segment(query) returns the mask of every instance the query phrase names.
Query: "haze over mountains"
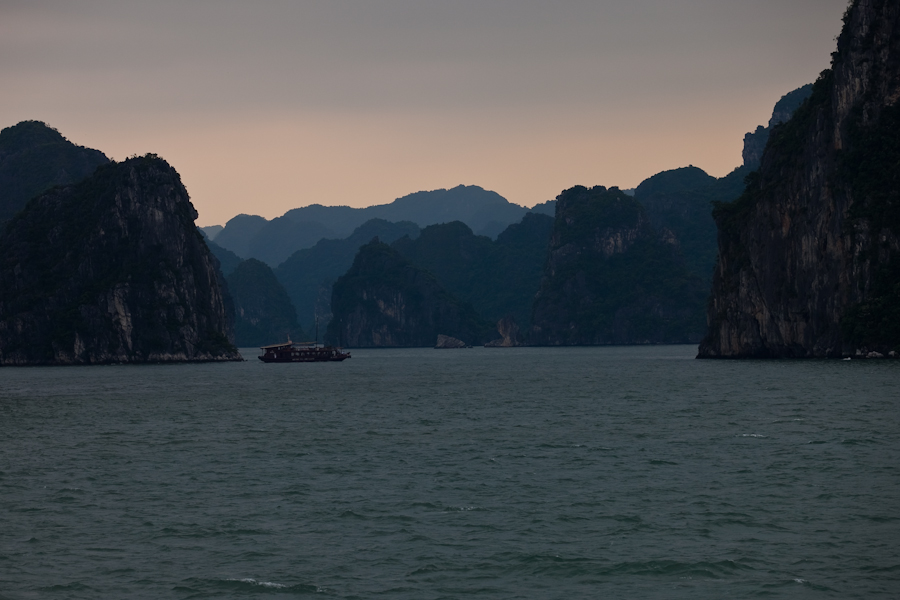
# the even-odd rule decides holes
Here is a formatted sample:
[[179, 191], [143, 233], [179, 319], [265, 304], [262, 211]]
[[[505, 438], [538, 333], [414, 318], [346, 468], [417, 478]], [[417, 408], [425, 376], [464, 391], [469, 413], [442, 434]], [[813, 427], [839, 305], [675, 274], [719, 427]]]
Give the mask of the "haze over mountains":
[[[578, 252], [588, 252], [569, 280], [554, 278], [559, 266], [559, 250], [550, 246], [557, 200], [547, 201], [530, 211], [478, 186], [460, 186], [450, 189], [414, 193], [387, 204], [360, 209], [315, 205], [299, 208], [271, 221], [255, 215], [238, 215], [225, 226], [204, 228], [209, 247], [229, 285], [223, 291], [229, 311], [233, 312], [235, 339], [239, 345], [257, 345], [274, 339], [311, 337], [317, 323], [325, 330], [332, 318], [334, 304], [350, 306], [332, 287], [351, 267], [359, 249], [377, 237], [417, 270], [428, 273], [433, 290], [424, 297], [449, 299], [450, 304], [474, 311], [480, 325], [463, 331], [481, 332], [467, 343], [489, 341], [500, 336], [483, 325], [505, 320], [505, 330], [520, 329], [523, 341], [535, 343], [633, 343], [696, 339], [698, 332], [671, 335], [671, 328], [647, 336], [646, 329], [622, 334], [593, 336], [581, 321], [602, 318], [599, 305], [566, 316], [564, 311], [546, 308], [548, 298], [564, 296], [572, 281], [584, 280], [590, 243]], [[715, 226], [710, 215], [710, 202], [731, 200], [739, 194], [748, 167], [744, 166], [719, 180], [692, 166], [651, 176], [629, 195], [620, 194], [645, 214], [642, 237], [665, 240], [674, 268], [683, 270], [683, 278], [709, 282], [715, 258]], [[90, 174], [92, 168], [109, 161], [100, 152], [76, 146], [42, 123], [28, 122], [3, 131], [0, 142], [5, 151], [0, 169], [21, 176], [8, 190], [48, 188]], [[395, 343], [421, 342], [433, 334], [454, 332], [426, 330], [443, 322], [410, 313], [409, 318], [421, 324], [418, 333], [398, 331], [373, 338], [368, 332], [350, 330], [330, 330], [351, 340], [391, 340]], [[378, 276], [365, 271], [377, 263], [365, 259], [358, 265], [355, 283], [337, 288], [360, 290], [361, 282], [378, 280]], [[347, 308], [359, 317], [355, 323], [391, 323], [368, 308]], [[701, 310], [693, 299], [680, 308], [688, 321], [697, 324]], [[633, 265], [611, 280], [615, 286], [631, 280], [641, 265]], [[535, 297], [540, 287], [542, 301], [538, 328], [532, 331]], [[679, 298], [679, 293], [664, 286], [653, 293]], [[648, 291], [659, 282], [650, 278], [637, 287]], [[582, 300], [590, 305], [597, 299], [597, 288]], [[10, 210], [25, 206], [21, 191]], [[426, 313], [437, 309], [418, 303]], [[595, 226], [603, 229], [602, 216]], [[568, 332], [554, 335], [554, 328]]]
[[[707, 298], [711, 283], [720, 303], [733, 283], [733, 272], [748, 268], [741, 249], [760, 241], [734, 242], [735, 236], [765, 236], [765, 226], [739, 234], [733, 214], [750, 215], [748, 206], [766, 194], [754, 169], [761, 155], [761, 174], [775, 189], [797, 161], [798, 130], [823, 101], [823, 82], [789, 92], [776, 104], [769, 124], [745, 135], [744, 164], [718, 179], [691, 165], [650, 176], [634, 190], [578, 185], [529, 210], [477, 186], [417, 192], [388, 203], [361, 209], [312, 205], [294, 209], [273, 220], [242, 213], [223, 226], [205, 227], [206, 247], [192, 250], [191, 265], [209, 256], [220, 275], [202, 285], [219, 289], [205, 293], [189, 287], [179, 291], [188, 304], [219, 302], [214, 332], [183, 328], [193, 340], [208, 335], [222, 343], [211, 353], [190, 354], [175, 331], [194, 308], [185, 306], [166, 317], [172, 356], [179, 360], [216, 360], [233, 357], [228, 344], [233, 319], [237, 345], [256, 345], [312, 336], [317, 324], [330, 342], [362, 346], [433, 345], [438, 334], [457, 337], [467, 344], [583, 345], [698, 342], [706, 333]], [[42, 123], [26, 122], [0, 132], [0, 175], [12, 178], [4, 197], [11, 215], [27, 208], [0, 236], [19, 260], [0, 274], [9, 282], [21, 282], [21, 272], [50, 273], [32, 251], [39, 238], [21, 230], [55, 232], [52, 211], [37, 208], [51, 196], [40, 192], [81, 177], [99, 183], [91, 169], [109, 162], [102, 153], [76, 146]], [[852, 311], [854, 337], [875, 345], [872, 322], [888, 322], [893, 254], [869, 249], [880, 257], [868, 270], [877, 273], [860, 284], [876, 296], [859, 295]], [[890, 157], [891, 122], [873, 130], [882, 141], [870, 148], [851, 136], [844, 138], [863, 148], [840, 159], [867, 176], [851, 184], [888, 199], [855, 204], [869, 207], [854, 220], [893, 214], [888, 180], [867, 169], [873, 152]], [[27, 322], [40, 323], [39, 316], [7, 312], [28, 308], [48, 282], [26, 280], [34, 288], [24, 296], [19, 291], [0, 304], [0, 319], [7, 332], [7, 355], [22, 364], [35, 359], [22, 354]], [[64, 349], [54, 335], [41, 353], [56, 352], [57, 362], [79, 355], [84, 362], [153, 360], [153, 343], [136, 351], [86, 349], [64, 336]], [[65, 315], [92, 315], [90, 323], [100, 323], [98, 310], [121, 296], [117, 290], [97, 304], [76, 305], [64, 294]], [[172, 301], [143, 293], [131, 297], [128, 314], [152, 314]], [[95, 194], [105, 202], [142, 193], [140, 185], [116, 179], [116, 184]], [[739, 301], [730, 297], [727, 310], [708, 315], [733, 347], [732, 312]], [[90, 231], [93, 216], [80, 213], [76, 202], [64, 200], [68, 218]], [[164, 279], [186, 279], [179, 271], [146, 269]], [[73, 197], [88, 198], [95, 183], [84, 183]], [[839, 171], [830, 181], [850, 181], [846, 171]], [[35, 214], [48, 221], [49, 229], [39, 229]], [[38, 197], [26, 205], [27, 190], [37, 190]], [[131, 170], [159, 159], [128, 163]], [[82, 327], [75, 340], [90, 339]], [[120, 237], [125, 257], [128, 235]], [[130, 270], [121, 287], [136, 277]], [[708, 337], [705, 349], [721, 340]], [[766, 273], [753, 274], [761, 282]]]
[[[259, 216], [242, 214], [230, 219], [220, 232], [217, 225], [203, 229], [214, 242], [244, 258], [257, 258], [275, 268], [295, 251], [311, 247], [321, 238], [340, 239], [348, 236], [363, 223], [375, 218], [390, 222], [410, 221], [421, 227], [454, 221], [466, 223], [475, 233], [494, 238], [509, 225], [518, 221], [530, 210], [510, 202], [498, 194], [478, 187], [461, 185], [454, 188], [418, 192], [399, 198], [392, 203], [361, 208], [353, 208], [346, 206], [324, 206], [317, 204], [290, 210], [282, 216], [270, 221]], [[552, 215], [552, 204], [535, 207], [537, 211]]]

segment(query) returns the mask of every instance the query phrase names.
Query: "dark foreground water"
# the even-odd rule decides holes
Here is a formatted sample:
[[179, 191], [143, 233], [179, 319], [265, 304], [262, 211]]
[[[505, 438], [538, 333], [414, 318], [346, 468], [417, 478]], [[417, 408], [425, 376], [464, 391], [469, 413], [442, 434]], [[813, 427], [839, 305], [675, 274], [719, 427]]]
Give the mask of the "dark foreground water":
[[431, 599], [446, 598], [895, 598], [900, 596], [900, 363], [883, 361], [695, 361], [693, 347], [357, 351], [343, 364], [265, 365], [254, 359], [242, 364], [125, 367], [0, 369], [0, 598], [184, 598], [303, 597]]

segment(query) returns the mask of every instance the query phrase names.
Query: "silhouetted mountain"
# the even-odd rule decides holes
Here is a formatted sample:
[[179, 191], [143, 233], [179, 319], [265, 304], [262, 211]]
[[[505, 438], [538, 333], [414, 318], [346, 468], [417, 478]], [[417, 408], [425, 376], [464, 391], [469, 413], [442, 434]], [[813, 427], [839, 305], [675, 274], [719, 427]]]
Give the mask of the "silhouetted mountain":
[[207, 238], [206, 243], [210, 251], [218, 260], [222, 274], [226, 277], [233, 272], [233, 271], [242, 260], [242, 259], [232, 252], [223, 248]]
[[699, 349], [700, 357], [815, 357], [900, 352], [900, 110], [900, 0], [855, 0], [848, 9], [830, 69], [821, 74], [810, 96], [789, 121], [772, 129], [758, 172], [749, 178], [745, 192], [736, 202], [717, 205], [714, 215], [719, 229], [719, 255], [708, 314], [709, 330]]
[[23, 209], [28, 200], [56, 185], [65, 185], [79, 181], [92, 174], [98, 166], [108, 163], [108, 159], [102, 152], [75, 145], [67, 140], [56, 130], [38, 121], [24, 121], [0, 131], [0, 222], [6, 221]]
[[741, 194], [744, 185], [743, 181], [750, 169], [741, 166], [725, 177], [718, 179], [710, 176], [700, 169], [692, 166], [660, 173], [642, 182], [635, 191], [634, 197], [644, 208], [652, 226], [661, 232], [671, 232], [680, 247], [687, 269], [699, 276], [708, 284], [711, 280], [717, 253], [717, 230], [712, 215], [712, 202], [726, 202], [734, 200]]
[[236, 360], [241, 358], [231, 342], [232, 326], [215, 258], [210, 253], [194, 224], [197, 215], [176, 171], [160, 158], [150, 155], [101, 166], [92, 176], [75, 184], [51, 189], [30, 201], [7, 225], [0, 239], [0, 364], [82, 364]]
[[435, 345], [438, 335], [447, 335], [461, 340], [468, 344], [483, 344], [498, 336], [494, 327], [480, 318], [474, 309], [443, 289], [433, 275], [416, 267], [387, 244], [375, 240], [360, 249], [347, 273], [338, 279], [333, 286], [332, 302], [333, 318], [329, 325], [326, 339], [331, 343], [341, 343], [350, 347], [429, 347]]
[[198, 228], [208, 240], [214, 240], [217, 235], [225, 228], [220, 225], [214, 225], [212, 226], [198, 227]]
[[322, 239], [311, 248], [299, 250], [275, 269], [275, 274], [284, 286], [296, 309], [300, 323], [307, 329], [312, 328], [317, 317], [323, 329], [331, 318], [331, 287], [335, 280], [349, 269], [360, 247], [376, 237], [388, 244], [405, 235], [415, 238], [419, 233], [418, 226], [410, 222], [390, 223], [381, 219], [372, 219], [359, 227], [346, 239]]
[[787, 122], [795, 112], [812, 93], [813, 84], [807, 84], [783, 96], [775, 105], [772, 116], [767, 126], [759, 125], [755, 131], [745, 135], [744, 142], [743, 156], [744, 166], [753, 171], [759, 167], [760, 161], [772, 128], [781, 123]]
[[243, 259], [250, 257], [249, 252], [254, 236], [267, 225], [268, 220], [260, 216], [255, 215], [239, 214], [228, 221], [223, 229], [216, 237], [218, 245], [233, 252]]
[[[391, 222], [411, 221], [421, 227], [458, 220], [464, 222], [478, 233], [494, 237], [509, 225], [519, 221], [529, 210], [511, 203], [499, 195], [476, 186], [459, 186], [455, 188], [420, 192], [400, 198], [389, 204], [358, 208], [343, 206], [330, 207], [315, 205], [289, 210], [281, 219], [285, 222], [276, 227], [268, 226], [262, 217], [239, 215], [227, 223], [224, 230], [215, 238], [218, 244], [245, 258], [254, 257], [273, 265], [279, 263], [295, 251], [310, 247], [319, 239], [346, 237], [365, 222], [375, 218]], [[289, 221], [298, 225], [294, 230], [288, 226]]]
[[336, 233], [317, 222], [296, 222], [286, 217], [280, 217], [268, 222], [251, 238], [247, 252], [248, 257], [252, 257], [262, 261], [273, 267], [278, 265], [298, 250], [312, 247], [317, 242], [322, 239], [335, 237]]
[[[533, 343], [552, 345], [574, 345], [696, 342], [703, 335], [706, 288], [699, 278], [690, 274], [669, 235], [660, 236], [653, 228], [640, 203], [616, 188], [609, 189], [599, 186], [589, 189], [580, 186], [565, 191], [558, 197], [557, 210], [549, 246], [549, 254], [540, 288], [534, 304], [532, 338]], [[687, 176], [702, 179], [699, 173], [689, 172]]]
[[255, 259], [248, 259], [241, 262], [227, 278], [228, 288], [234, 303], [235, 319], [235, 342], [240, 347], [259, 346], [291, 340], [298, 341], [303, 340], [304, 334], [297, 321], [295, 309], [283, 287], [278, 281], [269, 266]]
[[537, 205], [535, 205], [530, 211], [539, 214], [545, 214], [551, 217], [555, 217], [556, 204], [556, 200], [549, 200], [545, 202]]
[[479, 314], [493, 323], [510, 314], [520, 323], [528, 324], [534, 298], [539, 286], [553, 222], [552, 217], [528, 212], [520, 223], [512, 224], [493, 241], [488, 237], [475, 235], [467, 225], [459, 221], [426, 227], [417, 239], [401, 238], [391, 245], [415, 265], [432, 273], [443, 287], [455, 296], [471, 304]]
[[375, 217], [393, 222], [410, 221], [422, 227], [434, 224], [461, 221], [465, 223], [474, 231], [480, 233], [486, 226], [495, 230], [500, 223], [501, 230], [510, 224], [519, 221], [529, 209], [511, 203], [498, 194], [476, 186], [459, 186], [454, 188], [417, 192], [400, 198], [389, 204], [356, 209], [345, 207], [326, 207], [315, 205], [291, 210], [284, 215], [296, 221], [319, 221], [339, 234], [347, 235], [362, 223]]

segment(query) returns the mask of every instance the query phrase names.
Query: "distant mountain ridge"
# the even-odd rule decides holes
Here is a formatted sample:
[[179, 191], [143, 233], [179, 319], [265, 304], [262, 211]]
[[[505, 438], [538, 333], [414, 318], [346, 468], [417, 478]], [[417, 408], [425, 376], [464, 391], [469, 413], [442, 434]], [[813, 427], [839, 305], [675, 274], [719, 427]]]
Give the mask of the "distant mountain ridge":
[[404, 236], [416, 238], [420, 228], [413, 222], [390, 223], [381, 219], [371, 219], [355, 229], [351, 235], [343, 239], [321, 239], [313, 247], [298, 250], [276, 268], [275, 273], [296, 308], [298, 320], [305, 329], [312, 329], [317, 319], [324, 328], [331, 319], [331, 306], [332, 284], [351, 267], [359, 248], [376, 237], [388, 244]]
[[390, 222], [413, 222], [420, 228], [435, 224], [460, 221], [469, 226], [475, 233], [493, 238], [511, 224], [519, 222], [530, 209], [511, 203], [497, 193], [476, 186], [461, 185], [454, 188], [417, 192], [397, 199], [391, 203], [360, 208], [345, 206], [326, 206], [315, 204], [287, 211], [283, 216], [270, 221], [260, 216], [241, 214], [228, 221], [223, 230], [215, 236], [216, 243], [244, 258], [257, 258], [275, 268], [295, 251], [311, 247], [321, 239], [340, 239], [348, 237], [356, 228], [373, 219], [379, 219]]

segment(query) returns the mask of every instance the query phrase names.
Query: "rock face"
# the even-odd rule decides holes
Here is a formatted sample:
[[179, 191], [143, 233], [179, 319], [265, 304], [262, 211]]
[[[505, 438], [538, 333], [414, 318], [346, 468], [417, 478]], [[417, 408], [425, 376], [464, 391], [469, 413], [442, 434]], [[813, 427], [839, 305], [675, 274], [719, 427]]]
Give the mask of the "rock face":
[[616, 188], [609, 189], [599, 186], [589, 189], [580, 186], [563, 192], [557, 199], [556, 217], [549, 247], [549, 253], [540, 289], [534, 301], [532, 343], [543, 345], [578, 345], [697, 342], [702, 337], [704, 329], [703, 319], [706, 291], [700, 279], [688, 272], [676, 247], [669, 243], [672, 234], [660, 234], [653, 229], [640, 203]]
[[497, 329], [502, 337], [487, 343], [484, 347], [515, 347], [523, 345], [519, 339], [519, 327], [514, 318], [510, 317], [505, 317], [498, 322]]
[[771, 117], [767, 126], [759, 125], [755, 131], [745, 135], [742, 156], [745, 167], [754, 170], [758, 168], [771, 131], [775, 126], [788, 121], [812, 92], [812, 84], [808, 84], [786, 94], [776, 103]]
[[456, 338], [441, 334], [439, 334], [436, 341], [435, 349], [458, 349], [467, 347], [466, 343]]
[[73, 185], [53, 189], [34, 199], [8, 224], [0, 237], [0, 365], [128, 363], [241, 360], [231, 341], [232, 327], [216, 262], [193, 223], [197, 215], [175, 170], [162, 160], [150, 155], [100, 167], [92, 177]]
[[808, 102], [787, 123], [774, 129], [763, 156], [759, 176], [750, 181], [743, 196], [734, 203], [719, 205], [714, 214], [719, 230], [719, 257], [708, 316], [709, 332], [700, 347], [699, 357], [804, 357], [854, 355], [858, 349], [885, 354], [900, 346], [900, 168], [900, 3], [896, 0], [857, 0], [848, 9], [831, 70], [822, 73]]
[[235, 324], [235, 343], [241, 347], [252, 347], [281, 342], [291, 339], [297, 341], [304, 340], [304, 333], [297, 322], [296, 311], [283, 286], [279, 283], [270, 267], [264, 263], [255, 259], [249, 259], [239, 263], [227, 277], [228, 288], [234, 304]]
[[78, 146], [68, 141], [56, 130], [39, 121], [25, 121], [0, 131], [0, 223], [12, 218], [34, 196], [56, 185], [64, 185], [79, 181], [92, 174], [98, 166], [109, 162], [108, 158], [100, 151]]
[[490, 338], [492, 327], [481, 319], [471, 306], [458, 300], [443, 289], [431, 274], [415, 267], [394, 249], [376, 239], [361, 248], [348, 272], [334, 283], [332, 294], [333, 317], [325, 337], [329, 342], [351, 347], [430, 347], [440, 333], [463, 340], [469, 345], [482, 343]]

